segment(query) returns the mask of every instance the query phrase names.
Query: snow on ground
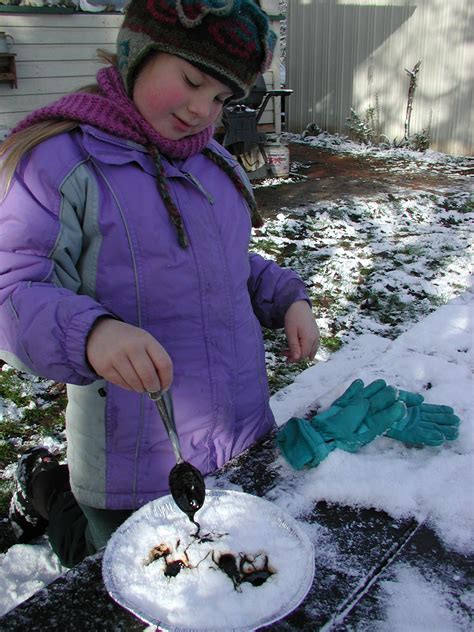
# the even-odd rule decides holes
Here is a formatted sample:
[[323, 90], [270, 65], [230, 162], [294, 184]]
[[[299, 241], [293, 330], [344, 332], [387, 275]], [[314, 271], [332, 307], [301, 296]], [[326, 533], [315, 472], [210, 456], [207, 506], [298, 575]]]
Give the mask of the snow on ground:
[[0, 616], [35, 593], [67, 570], [62, 567], [58, 559], [51, 549], [46, 537], [42, 542], [34, 545], [14, 545], [6, 553], [1, 556], [0, 577]]
[[474, 406], [472, 373], [474, 368], [473, 329], [474, 293], [466, 292], [432, 314], [394, 341], [368, 334], [361, 337], [334, 355], [325, 363], [320, 363], [299, 375], [293, 383], [272, 397], [272, 406], [278, 423], [282, 424], [291, 416], [302, 416], [307, 410], [326, 409], [356, 377], [367, 383], [379, 378], [396, 387], [423, 394], [427, 403], [451, 405], [462, 421], [458, 439], [439, 447], [413, 449], [388, 438], [378, 438], [355, 454], [335, 451], [318, 468], [303, 473], [300, 497], [283, 499], [286, 509], [295, 514], [304, 509], [309, 500], [325, 500], [350, 505], [384, 510], [396, 518], [416, 517], [419, 521], [425, 519], [447, 545], [466, 555], [474, 551], [474, 508], [472, 498], [474, 483]]
[[[269, 219], [253, 236], [253, 250], [297, 272], [304, 279], [317, 316], [322, 338], [321, 351], [316, 359], [325, 359], [328, 353], [364, 334], [370, 333], [394, 339], [426, 315], [468, 288], [474, 252], [474, 216], [469, 192], [461, 190], [451, 190], [439, 196], [425, 192], [389, 194], [380, 194], [375, 200], [354, 197], [349, 200], [324, 201], [292, 209], [283, 208], [275, 218]], [[293, 379], [301, 369], [282, 367], [280, 350], [285, 343], [283, 333], [266, 330], [264, 334], [267, 345], [266, 364], [273, 392], [285, 385], [293, 369]]]
[[303, 142], [311, 146], [338, 152], [371, 157], [391, 164], [391, 169], [398, 164], [398, 171], [411, 172], [432, 171], [442, 166], [444, 174], [457, 175], [461, 177], [473, 167], [474, 158], [470, 157], [456, 156], [434, 151], [429, 149], [422, 152], [407, 148], [387, 147], [372, 144], [366, 145], [353, 141], [347, 136], [339, 134], [331, 134], [326, 131], [322, 131], [315, 136], [286, 133], [282, 137], [289, 142]]
[[371, 622], [364, 628], [364, 632], [411, 632], [415, 631], [446, 632], [467, 631], [472, 629], [471, 624], [465, 614], [452, 608], [449, 598], [445, 593], [442, 585], [434, 578], [427, 579], [416, 569], [411, 568], [408, 564], [397, 563], [394, 569], [395, 575], [393, 579], [381, 581], [381, 584], [386, 604], [386, 619]]
[[[469, 291], [440, 308], [394, 341], [371, 334], [363, 335], [330, 357], [300, 374], [294, 383], [274, 395], [270, 401], [279, 425], [294, 415], [303, 415], [308, 409], [325, 408], [356, 378], [361, 377], [367, 383], [373, 379], [382, 378], [392, 385], [424, 394], [426, 402], [451, 405], [462, 420], [458, 439], [436, 448], [411, 449], [389, 438], [378, 438], [354, 455], [336, 450], [317, 468], [302, 473], [299, 497], [276, 496], [271, 500], [295, 517], [317, 499], [384, 510], [394, 517], [425, 519], [449, 547], [466, 554], [473, 551], [474, 518], [472, 505], [474, 434], [474, 404], [472, 394], [474, 293]], [[469, 630], [451, 609], [449, 601], [440, 597], [436, 585], [428, 584], [414, 569], [401, 565], [396, 579], [383, 583], [383, 589], [387, 594], [385, 619], [376, 630], [401, 631], [419, 629], [419, 621], [433, 621], [435, 630]], [[14, 545], [2, 558], [0, 569], [0, 613], [4, 613], [60, 574], [62, 570], [44, 541], [41, 545]]]

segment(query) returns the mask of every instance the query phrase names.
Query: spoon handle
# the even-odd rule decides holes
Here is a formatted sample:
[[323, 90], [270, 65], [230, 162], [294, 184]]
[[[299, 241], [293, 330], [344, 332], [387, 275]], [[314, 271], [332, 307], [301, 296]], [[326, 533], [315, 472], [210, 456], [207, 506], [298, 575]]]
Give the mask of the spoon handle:
[[148, 396], [154, 401], [161, 417], [171, 443], [176, 460], [178, 464], [183, 462], [180, 443], [176, 428], [174, 417], [174, 411], [172, 397], [170, 391], [158, 391], [156, 392], [148, 392]]

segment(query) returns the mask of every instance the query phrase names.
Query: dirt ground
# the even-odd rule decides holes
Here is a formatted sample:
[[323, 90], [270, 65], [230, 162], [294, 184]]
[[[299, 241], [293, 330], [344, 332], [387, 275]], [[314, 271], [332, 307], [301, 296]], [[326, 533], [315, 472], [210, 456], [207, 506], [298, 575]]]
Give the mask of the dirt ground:
[[440, 173], [441, 167], [410, 173], [403, 172], [400, 166], [400, 161], [394, 159], [382, 160], [364, 156], [340, 154], [298, 143], [289, 144], [291, 171], [303, 177], [299, 182], [256, 188], [255, 193], [261, 214], [266, 217], [271, 217], [284, 207], [291, 208], [317, 202], [352, 197], [373, 197], [382, 194], [400, 194], [400, 190], [420, 190], [436, 193], [448, 188], [466, 190], [466, 179], [458, 179]]

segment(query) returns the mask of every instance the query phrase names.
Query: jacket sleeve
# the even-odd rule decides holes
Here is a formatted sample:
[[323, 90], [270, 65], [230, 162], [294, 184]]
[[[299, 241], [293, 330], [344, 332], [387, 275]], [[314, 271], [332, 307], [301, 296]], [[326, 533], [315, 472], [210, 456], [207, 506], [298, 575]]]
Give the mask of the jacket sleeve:
[[[18, 369], [58, 381], [81, 385], [90, 383], [98, 377], [87, 362], [85, 350], [88, 333], [97, 318], [109, 314], [93, 297], [78, 293], [80, 282], [77, 266], [82, 245], [80, 238], [80, 222], [74, 212], [67, 212], [67, 226], [61, 220], [68, 202], [51, 183], [44, 169], [37, 169], [38, 173], [26, 179], [17, 172], [9, 192], [0, 205], [0, 358]], [[75, 241], [63, 238], [69, 233], [75, 237]]]
[[273, 261], [265, 259], [257, 254], [250, 254], [250, 275], [248, 281], [248, 288], [255, 314], [262, 325], [269, 328], [278, 328], [283, 327], [285, 313], [292, 303], [301, 300], [306, 300], [311, 306], [311, 303], [303, 282], [299, 276], [291, 270], [282, 268]]

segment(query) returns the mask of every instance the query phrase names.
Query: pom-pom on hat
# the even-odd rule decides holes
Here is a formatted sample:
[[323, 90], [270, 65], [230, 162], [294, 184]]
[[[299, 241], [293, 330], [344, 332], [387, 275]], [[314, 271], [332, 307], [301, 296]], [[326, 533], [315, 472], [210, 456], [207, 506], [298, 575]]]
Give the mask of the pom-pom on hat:
[[246, 96], [260, 74], [270, 66], [277, 35], [270, 29], [269, 18], [254, 0], [131, 0], [126, 9], [125, 17], [117, 39], [118, 67], [128, 94], [132, 96], [134, 81], [140, 65], [151, 52], [160, 51], [179, 56], [230, 87], [233, 91], [236, 99]]

